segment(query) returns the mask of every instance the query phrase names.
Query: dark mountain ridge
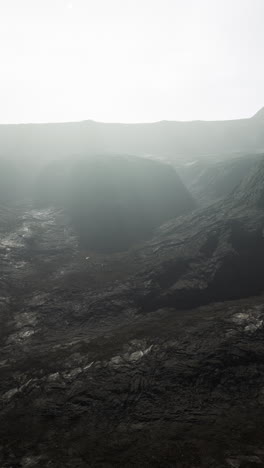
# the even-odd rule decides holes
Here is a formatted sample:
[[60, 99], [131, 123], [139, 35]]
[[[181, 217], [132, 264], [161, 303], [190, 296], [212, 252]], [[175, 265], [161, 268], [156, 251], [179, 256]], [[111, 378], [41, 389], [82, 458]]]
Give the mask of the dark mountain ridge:
[[198, 160], [192, 164], [176, 163], [175, 166], [177, 172], [180, 176], [186, 186], [197, 202], [201, 205], [206, 205], [214, 203], [219, 200], [228, 196], [253, 169], [263, 156], [263, 154], [252, 154], [241, 157], [235, 157], [213, 160], [215, 159]]
[[47, 158], [55, 159], [67, 155], [97, 153], [133, 154], [140, 155], [145, 154], [172, 160], [176, 158], [197, 157], [224, 155], [264, 151], [264, 121], [262, 108], [254, 117], [239, 120], [219, 121], [197, 121], [185, 122], [163, 121], [154, 123], [138, 124], [126, 124], [104, 123], [89, 121], [66, 123], [38, 124], [0, 125], [0, 155], [7, 157], [15, 157], [28, 158], [32, 160]]
[[263, 157], [228, 197], [208, 207], [197, 210], [193, 213], [168, 222], [158, 229], [155, 237], [136, 251], [138, 268], [141, 272], [135, 281], [136, 287], [132, 289], [137, 305], [146, 311], [154, 310], [164, 307], [172, 307], [177, 309], [190, 308], [216, 301], [236, 299], [261, 293], [264, 288], [263, 278], [264, 274], [264, 161]]

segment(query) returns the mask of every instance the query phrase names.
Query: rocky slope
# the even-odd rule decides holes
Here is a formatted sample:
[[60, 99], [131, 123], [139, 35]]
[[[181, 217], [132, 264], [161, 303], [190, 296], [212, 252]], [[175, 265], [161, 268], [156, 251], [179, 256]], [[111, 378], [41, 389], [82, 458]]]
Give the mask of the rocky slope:
[[[264, 166], [263, 159], [231, 194], [228, 198], [210, 207], [201, 210], [183, 220], [169, 223], [161, 229], [156, 238], [143, 253], [145, 265], [150, 257], [155, 273], [152, 277], [154, 281], [154, 291], [158, 290], [157, 285], [162, 289], [159, 296], [161, 301], [166, 297], [165, 301], [170, 299], [174, 306], [186, 306], [209, 301], [236, 298], [258, 293], [263, 289], [263, 267], [264, 241], [263, 230], [264, 226], [263, 195]], [[167, 290], [164, 295], [164, 284]]]
[[202, 206], [211, 204], [229, 195], [239, 184], [246, 175], [255, 167], [257, 162], [264, 156], [252, 154], [244, 157], [235, 157], [231, 154], [228, 159], [225, 157], [215, 161], [210, 158], [194, 161], [189, 163], [185, 163], [178, 162], [175, 166], [177, 172], [190, 192], [198, 203]]
[[137, 241], [151, 237], [153, 229], [170, 219], [189, 212], [195, 208], [195, 202], [171, 165], [147, 159], [130, 156], [109, 156], [98, 155], [70, 161], [57, 162], [49, 165], [43, 170], [37, 180], [36, 187], [36, 200], [40, 206], [55, 206], [64, 207], [71, 217], [74, 226], [79, 234], [80, 241], [88, 250], [109, 252], [126, 250]]
[[35, 208], [28, 203], [16, 207], [16, 222], [2, 224], [0, 246], [1, 276], [1, 338], [0, 387], [1, 402], [0, 421], [0, 467], [8, 468], [50, 467], [54, 468], [115, 467], [131, 467], [221, 468], [228, 467], [249, 468], [264, 466], [263, 436], [264, 342], [263, 276], [264, 178], [264, 164], [262, 160], [229, 196], [217, 204], [169, 222], [160, 228], [153, 239], [123, 253], [108, 255], [89, 253], [81, 246], [65, 212], [56, 208]]

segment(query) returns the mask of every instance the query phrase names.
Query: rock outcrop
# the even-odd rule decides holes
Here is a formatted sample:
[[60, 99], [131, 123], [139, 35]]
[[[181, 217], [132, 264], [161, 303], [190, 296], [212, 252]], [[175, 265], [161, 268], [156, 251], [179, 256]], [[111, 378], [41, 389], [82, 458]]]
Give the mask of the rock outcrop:
[[189, 212], [195, 207], [195, 202], [174, 170], [170, 165], [147, 159], [128, 156], [109, 156], [96, 156], [80, 160], [73, 163], [55, 163], [45, 169], [37, 183], [36, 193], [39, 203], [49, 206], [56, 204], [63, 207], [67, 210], [80, 237], [81, 244], [91, 251], [123, 251], [140, 240], [150, 237], [153, 230], [167, 220]]
[[264, 155], [257, 155], [253, 154], [242, 157], [235, 157], [231, 154], [229, 158], [225, 157], [223, 160], [215, 161], [211, 159], [207, 159], [184, 164], [184, 163], [176, 165], [176, 169], [188, 189], [200, 206], [208, 205], [228, 196], [239, 184], [254, 168]]
[[157, 232], [155, 238], [144, 246], [139, 253], [143, 272], [139, 283], [147, 285], [142, 295], [143, 309], [151, 310], [158, 307], [168, 306], [178, 308], [192, 307], [214, 301], [234, 299], [257, 294], [264, 290], [263, 274], [264, 269], [264, 160], [262, 159], [243, 180], [239, 186], [225, 199], [213, 205], [203, 209], [197, 210], [192, 214], [169, 222], [161, 227]]

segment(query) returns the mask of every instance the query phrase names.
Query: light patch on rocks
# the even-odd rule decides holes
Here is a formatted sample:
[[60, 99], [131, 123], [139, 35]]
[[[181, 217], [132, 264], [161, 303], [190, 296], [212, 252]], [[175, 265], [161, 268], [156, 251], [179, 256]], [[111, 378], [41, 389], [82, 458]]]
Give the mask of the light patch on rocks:
[[28, 338], [34, 334], [34, 330], [30, 329], [23, 331], [18, 334], [19, 338], [24, 339]]
[[47, 293], [38, 293], [40, 294], [36, 294], [33, 298], [29, 300], [28, 304], [31, 306], [40, 306], [44, 304], [48, 299], [49, 298], [49, 294]]
[[144, 356], [144, 352], [142, 351], [137, 351], [133, 353], [129, 356], [128, 355], [128, 360], [132, 361], [136, 361], [140, 359]]
[[32, 312], [23, 312], [25, 313], [21, 313], [16, 316], [16, 324], [17, 328], [21, 328], [27, 326], [35, 326], [37, 322], [37, 317], [36, 313]]
[[255, 332], [255, 331], [263, 326], [263, 320], [255, 320], [254, 323], [252, 323], [246, 326], [244, 330], [247, 332]]
[[264, 322], [263, 317], [262, 311], [262, 307], [256, 307], [256, 308], [248, 310], [247, 312], [241, 312], [234, 315], [233, 316], [231, 320], [238, 325], [243, 327], [243, 328], [246, 333], [253, 333], [260, 328], [263, 327]]
[[123, 360], [121, 356], [114, 356], [110, 361], [110, 365], [114, 365], [113, 366], [122, 364], [123, 362]]
[[25, 329], [17, 333], [13, 334], [8, 338], [7, 343], [22, 343], [27, 339], [31, 337], [35, 332], [33, 329]]
[[129, 361], [137, 361], [150, 352], [153, 346], [151, 344], [151, 346], [143, 350], [136, 351], [131, 354], [127, 357]]
[[[139, 347], [140, 341], [136, 340], [134, 340], [127, 348], [130, 352], [125, 352], [123, 356], [119, 355], [115, 356], [111, 359], [109, 364], [112, 366], [119, 366], [128, 362], [135, 362], [139, 361], [142, 357], [146, 355], [152, 350], [153, 346], [154, 345], [152, 345], [147, 348], [134, 350], [132, 353], [133, 347]], [[141, 344], [142, 346], [142, 341]]]
[[84, 372], [85, 371], [92, 367], [94, 363], [94, 361], [90, 363], [83, 368]]
[[0, 305], [1, 303], [4, 304], [9, 304], [11, 302], [11, 298], [9, 297], [4, 296], [0, 296]]
[[[43, 209], [39, 209], [41, 210], [35, 209], [33, 209], [26, 213], [23, 217], [25, 220], [29, 215], [37, 220], [45, 220], [45, 218], [49, 218], [51, 214], [52, 215], [54, 210], [51, 208], [47, 208]], [[51, 221], [53, 222], [53, 218]]]
[[66, 372], [65, 372], [62, 374], [64, 378], [69, 379], [77, 377], [79, 374], [83, 372], [83, 369], [79, 367], [77, 368], [75, 368], [70, 371]]
[[25, 468], [32, 468], [38, 466], [41, 459], [41, 456], [27, 456], [22, 459], [22, 467]]
[[14, 266], [16, 269], [20, 269], [24, 268], [27, 263], [24, 261], [21, 261], [14, 263]]
[[19, 389], [18, 388], [15, 388], [11, 389], [5, 393], [3, 394], [2, 398], [6, 400], [7, 400], [11, 399], [14, 395], [18, 393]]
[[47, 378], [47, 381], [52, 382], [58, 380], [60, 376], [59, 372], [55, 372], [57, 373], [50, 374]]
[[0, 368], [3, 367], [7, 367], [8, 365], [8, 360], [6, 359], [7, 360], [0, 361]]
[[0, 239], [0, 245], [4, 247], [6, 247], [10, 249], [12, 248], [23, 247], [22, 236], [20, 236], [16, 233], [12, 233]]
[[249, 313], [238, 313], [234, 315], [232, 319], [235, 323], [242, 324], [249, 319], [250, 316]]
[[25, 224], [21, 229], [21, 231], [20, 231], [23, 238], [28, 239], [32, 237], [32, 230], [28, 227], [29, 226]]

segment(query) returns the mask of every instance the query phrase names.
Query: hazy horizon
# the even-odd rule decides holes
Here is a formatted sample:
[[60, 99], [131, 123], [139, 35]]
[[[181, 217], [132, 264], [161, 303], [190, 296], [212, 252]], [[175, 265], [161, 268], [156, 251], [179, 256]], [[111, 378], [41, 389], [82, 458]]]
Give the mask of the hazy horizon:
[[142, 123], [163, 121], [228, 120], [252, 117], [264, 104], [264, 67], [262, 57], [264, 34], [262, 23], [264, 4], [262, 0], [202, 0], [198, 2], [194, 0], [88, 0], [1, 0], [0, 11], [0, 58], [2, 66], [0, 96], [1, 100], [0, 124], [29, 123], [77, 122], [87, 120], [109, 123]]
[[175, 120], [167, 119], [162, 119], [150, 121], [138, 121], [134, 122], [130, 121], [131, 122], [125, 121], [109, 121], [90, 119], [90, 117], [79, 120], [55, 120], [45, 121], [11, 122], [0, 122], [0, 125], [40, 125], [59, 124], [76, 123], [91, 122], [100, 124], [127, 125], [153, 124], [157, 123], [166, 122], [186, 123], [193, 122], [220, 122], [236, 120], [240, 120], [249, 119], [255, 116], [260, 110], [264, 109], [264, 106], [258, 108], [252, 115], [242, 116], [237, 118], [223, 119], [193, 119], [183, 120], [179, 119]]

